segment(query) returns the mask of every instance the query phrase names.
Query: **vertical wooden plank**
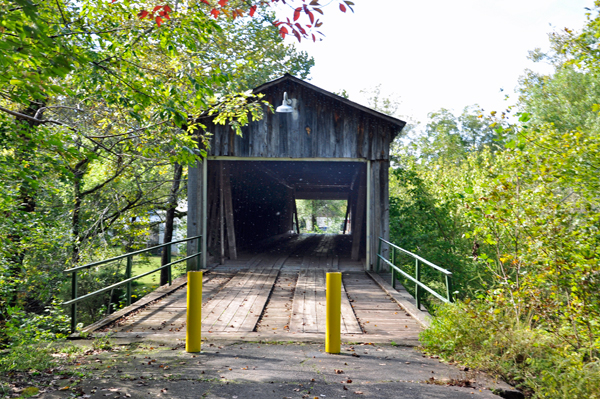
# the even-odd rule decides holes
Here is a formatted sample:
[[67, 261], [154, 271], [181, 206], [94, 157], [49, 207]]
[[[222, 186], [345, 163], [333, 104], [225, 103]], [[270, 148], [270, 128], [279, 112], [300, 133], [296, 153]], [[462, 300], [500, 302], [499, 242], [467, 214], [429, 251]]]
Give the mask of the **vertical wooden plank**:
[[202, 200], [200, 202], [201, 205], [200, 232], [202, 236], [201, 239], [201, 248], [200, 263], [198, 270], [206, 268], [208, 251], [207, 248], [207, 211], [208, 183], [207, 179], [208, 167], [208, 159], [204, 158], [202, 163], [201, 196]]
[[[197, 161], [196, 166], [192, 167], [190, 165], [188, 172], [188, 204], [187, 227], [187, 234], [189, 238], [200, 234], [201, 210], [202, 206], [201, 199], [201, 163]], [[197, 270], [197, 265], [198, 257], [193, 257], [195, 258], [188, 259], [186, 267], [188, 271]], [[190, 256], [196, 253], [197, 246], [197, 242], [190, 242], [187, 246], [187, 255]]]
[[233, 260], [237, 259], [236, 239], [235, 235], [234, 220], [232, 201], [231, 182], [230, 179], [229, 166], [227, 163], [223, 163], [223, 193], [225, 209], [225, 218], [228, 240], [229, 254], [229, 258]]
[[294, 194], [293, 189], [287, 188], [286, 192], [287, 196], [286, 207], [286, 216], [284, 222], [284, 228], [282, 232], [283, 233], [293, 230], [295, 206]]
[[293, 205], [294, 209], [294, 214], [296, 226], [296, 230], [297, 234], [300, 234], [300, 230], [299, 223], [298, 213], [296, 205], [295, 197], [294, 196], [294, 201]]
[[224, 235], [225, 231], [224, 218], [225, 220], [224, 209], [223, 174], [223, 162], [219, 160], [218, 164], [219, 172], [218, 170], [219, 180], [219, 216], [220, 248], [220, 264], [223, 265], [225, 260], [225, 242]]
[[367, 191], [369, 196], [367, 213], [369, 212], [367, 218], [369, 222], [369, 227], [367, 235], [368, 255], [368, 259], [367, 266], [368, 270], [373, 270], [374, 261], [376, 257], [378, 246], [378, 239], [380, 222], [379, 207], [380, 192], [379, 188], [379, 167], [380, 165], [378, 161], [370, 161], [368, 164], [370, 180], [369, 179]]
[[344, 219], [343, 228], [342, 234], [346, 234], [346, 232], [348, 225], [348, 218], [350, 211], [351, 204], [351, 200], [352, 196], [350, 194], [348, 197], [347, 204], [347, 208]]
[[[381, 208], [379, 214], [381, 215], [380, 236], [389, 241], [390, 234], [389, 227], [390, 223], [389, 208], [389, 161], [382, 161], [380, 171], [380, 188], [381, 192], [380, 203]], [[389, 259], [389, 247], [387, 244], [382, 246], [382, 256], [383, 256]]]
[[215, 249], [218, 244], [219, 238], [218, 239], [219, 229], [218, 227], [219, 223], [219, 193], [217, 189], [219, 180], [218, 176], [219, 170], [218, 161], [211, 161], [209, 165], [208, 176], [208, 213], [209, 217], [208, 222], [208, 248]]
[[356, 261], [359, 260], [362, 236], [363, 226], [366, 214], [366, 174], [370, 171], [366, 170], [366, 171], [361, 172], [360, 183], [357, 187], [357, 194], [355, 222], [352, 227], [352, 231], [353, 231], [351, 259]]

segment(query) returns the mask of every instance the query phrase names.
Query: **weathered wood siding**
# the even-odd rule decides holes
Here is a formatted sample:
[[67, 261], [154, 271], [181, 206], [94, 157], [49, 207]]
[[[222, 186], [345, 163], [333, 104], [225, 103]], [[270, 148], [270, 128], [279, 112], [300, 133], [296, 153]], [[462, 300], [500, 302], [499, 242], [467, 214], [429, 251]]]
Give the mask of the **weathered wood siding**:
[[293, 102], [294, 112], [286, 114], [272, 112], [265, 107], [264, 119], [253, 122], [243, 129], [243, 136], [235, 135], [231, 127], [207, 123], [207, 130], [214, 135], [211, 139], [209, 156], [261, 157], [268, 158], [359, 158], [373, 160], [389, 160], [389, 145], [398, 127], [390, 123], [323, 94], [291, 81], [285, 81], [266, 90], [264, 99], [276, 107], [281, 105], [284, 90], [288, 92], [288, 96]]

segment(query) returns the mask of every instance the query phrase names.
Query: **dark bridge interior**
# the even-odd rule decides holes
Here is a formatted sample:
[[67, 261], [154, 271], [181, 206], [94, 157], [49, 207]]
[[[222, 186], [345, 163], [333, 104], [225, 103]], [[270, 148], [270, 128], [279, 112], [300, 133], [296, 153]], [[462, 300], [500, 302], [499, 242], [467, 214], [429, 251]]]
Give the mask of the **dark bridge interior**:
[[210, 160], [208, 164], [208, 248], [211, 256], [235, 259], [239, 250], [248, 249], [264, 240], [297, 231], [296, 199], [348, 200], [347, 226], [362, 226], [352, 229], [352, 244], [353, 258], [357, 259], [364, 254], [365, 242], [365, 181], [366, 163], [341, 161], [337, 162], [317, 161], [230, 161]]

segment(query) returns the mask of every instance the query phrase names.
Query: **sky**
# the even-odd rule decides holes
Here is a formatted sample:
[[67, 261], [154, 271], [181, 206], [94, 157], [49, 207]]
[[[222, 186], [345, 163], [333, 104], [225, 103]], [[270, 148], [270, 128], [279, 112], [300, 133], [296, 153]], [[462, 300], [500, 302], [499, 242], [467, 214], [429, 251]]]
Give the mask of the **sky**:
[[328, 91], [337, 92], [345, 89], [353, 101], [364, 103], [366, 97], [359, 92], [380, 85], [383, 96], [400, 98], [401, 104], [398, 113], [405, 119], [426, 124], [427, 114], [443, 107], [459, 114], [466, 105], [478, 104], [487, 112], [504, 110], [517, 97], [514, 93], [520, 75], [528, 68], [541, 71], [549, 71], [548, 67], [527, 60], [528, 52], [537, 48], [548, 49], [548, 34], [565, 28], [580, 29], [585, 23], [585, 7], [593, 7], [592, 0], [354, 0], [354, 13], [342, 14], [336, 4], [324, 8], [322, 32], [326, 35], [323, 41], [316, 43], [305, 41], [299, 44], [292, 38], [285, 39], [313, 56], [316, 63], [312, 70], [310, 82]]

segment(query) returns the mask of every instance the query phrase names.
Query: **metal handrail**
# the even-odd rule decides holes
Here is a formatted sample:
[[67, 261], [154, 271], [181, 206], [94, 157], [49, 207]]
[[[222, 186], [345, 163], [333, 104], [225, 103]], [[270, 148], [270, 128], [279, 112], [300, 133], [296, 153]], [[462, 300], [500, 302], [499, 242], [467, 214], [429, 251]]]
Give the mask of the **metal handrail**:
[[188, 241], [202, 237], [200, 236], [196, 236], [194, 237], [157, 245], [152, 247], [141, 250], [135, 251], [129, 253], [104, 260], [95, 262], [65, 270], [62, 272], [66, 274], [76, 271], [108, 263], [126, 258], [129, 256], [133, 256], [161, 248], [166, 246]]
[[[391, 268], [392, 280], [392, 285], [395, 289], [396, 279], [396, 271], [415, 284], [415, 297], [417, 308], [421, 308], [420, 292], [419, 287], [435, 296], [437, 298], [446, 303], [453, 303], [451, 279], [452, 273], [449, 271], [440, 267], [421, 257], [396, 245], [380, 237], [379, 238], [379, 245], [377, 257], [377, 263], [376, 267], [378, 273], [380, 266], [380, 260], [384, 261]], [[446, 285], [446, 296], [445, 298], [422, 282], [421, 283], [420, 262], [444, 274]], [[415, 275], [414, 277], [408, 274], [395, 265], [395, 251], [396, 249], [412, 257], [416, 260], [415, 265]], [[381, 255], [382, 242], [392, 247], [391, 256], [392, 261], [391, 262]]]
[[[167, 268], [168, 282], [170, 286], [172, 282], [171, 266], [193, 258], [199, 258], [200, 254], [201, 236], [193, 237], [162, 244], [141, 250], [135, 251], [105, 260], [95, 262], [65, 270], [65, 274], [72, 273], [71, 296], [71, 300], [62, 303], [62, 305], [71, 305], [71, 332], [75, 333], [77, 324], [77, 303], [84, 300], [111, 290], [122, 285], [127, 284], [127, 297], [126, 301], [127, 305], [131, 304], [132, 281], [148, 275], [163, 269]], [[126, 274], [126, 278], [116, 283], [79, 297], [78, 298], [77, 289], [78, 271], [120, 260], [127, 258]], [[153, 270], [131, 277], [133, 262], [133, 256], [159, 249], [163, 247], [167, 255], [167, 264], [161, 266]], [[175, 261], [171, 261], [171, 246], [178, 243], [191, 241], [198, 240], [196, 253], [181, 259]], [[198, 262], [195, 267], [198, 269]]]

